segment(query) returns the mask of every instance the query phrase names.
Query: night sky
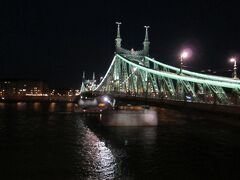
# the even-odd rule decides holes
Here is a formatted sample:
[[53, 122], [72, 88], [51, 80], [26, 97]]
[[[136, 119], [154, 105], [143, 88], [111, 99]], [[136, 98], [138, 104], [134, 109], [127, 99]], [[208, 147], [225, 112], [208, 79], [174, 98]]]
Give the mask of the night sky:
[[236, 3], [228, 1], [207, 0], [191, 1], [152, 1], [148, 0], [142, 1], [119, 1], [121, 0], [107, 1], [102, 0], [96, 1], [49, 1], [50, 2], [28, 0], [30, 1], [7, 1], [1, 5], [0, 36], [0, 78], [29, 79], [40, 79], [46, 81], [50, 86], [79, 88], [81, 83], [82, 71], [86, 71], [87, 78], [92, 78], [92, 72], [96, 72], [97, 78], [104, 75], [107, 70], [114, 55], [114, 41], [116, 33], [116, 21], [122, 21], [121, 34], [123, 40], [122, 45], [127, 48], [142, 49], [142, 44], [144, 37], [144, 25], [148, 25], [151, 27], [149, 31], [150, 45], [150, 56], [158, 60], [173, 65], [178, 65], [177, 59], [179, 51], [183, 48], [191, 48], [193, 52], [193, 56], [185, 63], [188, 69], [197, 71], [210, 68], [216, 70], [220, 73], [233, 67], [228, 60], [229, 57], [240, 53], [240, 16], [239, 12], [240, 6]]

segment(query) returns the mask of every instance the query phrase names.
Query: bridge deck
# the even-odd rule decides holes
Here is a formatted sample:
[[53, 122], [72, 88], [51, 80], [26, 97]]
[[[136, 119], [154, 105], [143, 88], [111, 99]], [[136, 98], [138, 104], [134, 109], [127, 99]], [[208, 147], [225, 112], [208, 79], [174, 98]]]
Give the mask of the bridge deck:
[[185, 110], [189, 110], [193, 109], [196, 110], [205, 111], [213, 113], [222, 113], [234, 115], [239, 115], [240, 117], [240, 106], [232, 105], [226, 105], [201, 103], [197, 102], [193, 102], [181, 101], [165, 99], [146, 98], [142, 97], [128, 96], [122, 97], [124, 96], [115, 96], [117, 95], [113, 96], [116, 98], [118, 102], [123, 102], [127, 103], [151, 105], [155, 106], [159, 106], [172, 108], [176, 108]]

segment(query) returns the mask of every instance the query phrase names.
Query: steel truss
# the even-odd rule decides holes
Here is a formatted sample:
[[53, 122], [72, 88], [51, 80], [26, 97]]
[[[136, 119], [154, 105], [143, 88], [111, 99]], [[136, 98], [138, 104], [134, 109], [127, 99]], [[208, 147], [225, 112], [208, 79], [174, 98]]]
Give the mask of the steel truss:
[[235, 104], [239, 101], [240, 93], [240, 80], [235, 80], [230, 78], [217, 76], [209, 75], [183, 70], [181, 75], [179, 75], [180, 69], [157, 61], [148, 57], [144, 56], [141, 62], [137, 62], [118, 54], [116, 54], [107, 72], [102, 80], [95, 90], [102, 92], [109, 92], [115, 94], [127, 96], [138, 96], [150, 98], [172, 99], [178, 101], [183, 101], [207, 103], [226, 104]]

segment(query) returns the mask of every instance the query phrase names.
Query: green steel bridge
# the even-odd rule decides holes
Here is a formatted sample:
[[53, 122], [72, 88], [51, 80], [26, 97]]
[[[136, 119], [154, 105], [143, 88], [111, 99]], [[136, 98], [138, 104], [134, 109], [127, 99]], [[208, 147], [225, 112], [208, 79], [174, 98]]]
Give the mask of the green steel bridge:
[[152, 100], [169, 100], [178, 102], [181, 101], [185, 101], [195, 103], [201, 103], [233, 106], [240, 104], [240, 80], [236, 78], [231, 78], [205, 74], [193, 72], [168, 65], [149, 57], [149, 48], [150, 42], [148, 36], [148, 30], [149, 26], [145, 26], [145, 38], [143, 44], [143, 50], [137, 51], [124, 49], [121, 45], [122, 40], [120, 34], [120, 23], [117, 23], [117, 36], [115, 40], [116, 51], [113, 59], [105, 75], [99, 84], [94, 87], [94, 91], [97, 91], [101, 93], [109, 93], [115, 96], [130, 97], [132, 96], [141, 98], [148, 98]]

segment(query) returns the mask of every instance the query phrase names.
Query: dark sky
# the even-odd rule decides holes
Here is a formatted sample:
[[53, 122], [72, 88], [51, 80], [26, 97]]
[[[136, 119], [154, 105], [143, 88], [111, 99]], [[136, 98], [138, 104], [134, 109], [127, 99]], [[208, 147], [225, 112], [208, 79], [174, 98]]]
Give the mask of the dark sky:
[[0, 38], [0, 78], [42, 79], [48, 82], [50, 86], [65, 87], [79, 87], [81, 83], [82, 70], [85, 70], [88, 78], [92, 77], [92, 72], [95, 71], [97, 76], [104, 75], [114, 55], [114, 42], [116, 31], [115, 21], [122, 21], [121, 34], [123, 40], [122, 44], [127, 48], [141, 49], [144, 36], [144, 25], [151, 26], [149, 33], [151, 44], [150, 56], [172, 65], [177, 65], [177, 55], [181, 48], [190, 47], [193, 51], [193, 56], [186, 63], [189, 69], [198, 70], [212, 68], [216, 70], [221, 71], [231, 68], [231, 64], [228, 61], [229, 56], [236, 55], [240, 52], [240, 21], [239, 6], [236, 2], [211, 0], [187, 1], [153, 1], [149, 0], [127, 1], [116, 0], [110, 1], [101, 0], [95, 1], [84, 1], [80, 0], [76, 1], [36, 1], [31, 0], [27, 1], [7, 1], [1, 5]]

